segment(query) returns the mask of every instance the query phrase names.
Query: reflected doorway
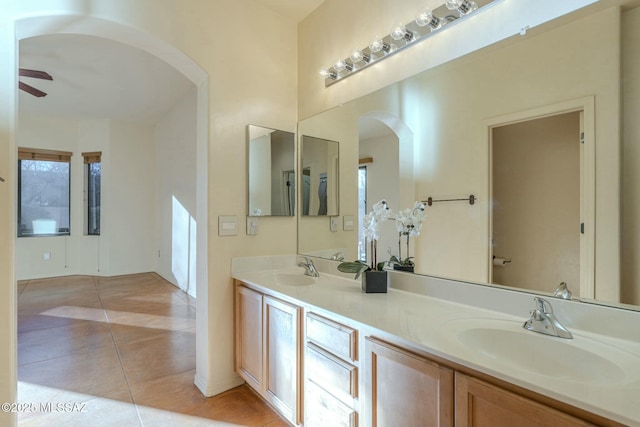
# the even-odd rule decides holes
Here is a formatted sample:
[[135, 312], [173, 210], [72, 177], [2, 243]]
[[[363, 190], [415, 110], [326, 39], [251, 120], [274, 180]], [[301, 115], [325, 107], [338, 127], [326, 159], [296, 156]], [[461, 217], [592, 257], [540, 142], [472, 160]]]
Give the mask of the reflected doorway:
[[566, 282], [576, 298], [580, 296], [581, 280], [581, 235], [584, 231], [584, 225], [581, 221], [581, 162], [583, 146], [582, 110], [564, 113], [493, 127], [491, 137], [491, 150], [492, 236], [491, 283], [500, 284], [550, 293], [562, 282]]
[[[371, 255], [362, 233], [362, 224], [363, 218], [375, 203], [381, 200], [385, 200], [392, 211], [400, 209], [400, 180], [399, 137], [392, 129], [380, 120], [372, 118], [360, 118], [359, 123], [359, 211], [358, 219], [359, 229], [358, 257], [368, 263], [371, 263]], [[378, 262], [388, 259], [391, 254], [398, 255], [398, 234], [396, 230], [394, 221], [390, 220], [380, 225], [379, 236], [377, 246]]]

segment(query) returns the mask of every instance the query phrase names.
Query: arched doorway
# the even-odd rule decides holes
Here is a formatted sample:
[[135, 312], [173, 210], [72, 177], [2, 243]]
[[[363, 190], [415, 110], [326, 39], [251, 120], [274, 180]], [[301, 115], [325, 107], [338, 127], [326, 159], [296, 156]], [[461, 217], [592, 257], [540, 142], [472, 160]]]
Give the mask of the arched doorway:
[[210, 375], [208, 366], [204, 363], [208, 358], [209, 347], [208, 342], [208, 285], [207, 265], [208, 237], [207, 231], [208, 203], [208, 78], [206, 73], [193, 61], [183, 53], [165, 42], [144, 32], [113, 22], [87, 15], [61, 14], [57, 15], [32, 16], [15, 21], [16, 51], [21, 40], [33, 37], [60, 34], [77, 34], [98, 37], [122, 43], [153, 55], [176, 69], [196, 86], [196, 122], [196, 208], [194, 219], [196, 224], [202, 224], [195, 233], [197, 256], [195, 264], [197, 303], [196, 337], [197, 347], [195, 384], [206, 395]]

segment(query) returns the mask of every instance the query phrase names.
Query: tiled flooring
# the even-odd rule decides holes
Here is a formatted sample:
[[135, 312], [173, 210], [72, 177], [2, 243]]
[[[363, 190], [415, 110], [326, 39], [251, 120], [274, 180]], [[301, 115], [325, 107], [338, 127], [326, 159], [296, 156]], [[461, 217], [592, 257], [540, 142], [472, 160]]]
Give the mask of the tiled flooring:
[[152, 427], [159, 426], [257, 426], [280, 427], [288, 426], [271, 409], [245, 385], [212, 398], [205, 398], [193, 384], [195, 372], [195, 300], [154, 273], [108, 278], [81, 276], [25, 281], [18, 284], [18, 396], [22, 409], [19, 415], [19, 426], [84, 426]]

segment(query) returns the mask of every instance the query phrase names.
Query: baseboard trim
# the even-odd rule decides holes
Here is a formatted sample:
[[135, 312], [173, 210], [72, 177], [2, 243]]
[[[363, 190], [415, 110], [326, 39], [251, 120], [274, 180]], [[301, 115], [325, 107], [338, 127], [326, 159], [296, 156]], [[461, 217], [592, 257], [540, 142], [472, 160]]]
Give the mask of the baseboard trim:
[[228, 382], [209, 386], [204, 378], [201, 377], [196, 374], [194, 378], [194, 383], [196, 386], [202, 393], [206, 397], [211, 397], [239, 386], [245, 383], [241, 377], [237, 376], [232, 380]]

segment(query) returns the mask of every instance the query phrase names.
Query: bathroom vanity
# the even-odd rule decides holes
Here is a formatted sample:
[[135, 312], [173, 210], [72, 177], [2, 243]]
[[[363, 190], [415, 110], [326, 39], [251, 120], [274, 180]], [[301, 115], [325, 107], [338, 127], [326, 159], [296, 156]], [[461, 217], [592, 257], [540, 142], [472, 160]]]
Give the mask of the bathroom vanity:
[[[571, 326], [574, 339], [567, 340], [523, 330], [522, 325], [528, 314], [525, 309], [518, 318], [507, 311], [490, 310], [479, 305], [429, 295], [429, 285], [418, 291], [419, 284], [409, 282], [430, 280], [403, 273], [392, 273], [392, 287], [387, 294], [363, 294], [359, 281], [324, 273], [317, 278], [305, 276], [302, 269], [281, 260], [269, 265], [247, 259], [234, 259], [235, 303], [236, 371], [293, 425], [318, 426], [383, 426], [416, 425], [468, 426], [525, 425], [572, 426], [601, 425], [639, 425], [640, 417], [636, 402], [640, 401], [640, 345], [636, 341], [609, 338]], [[496, 296], [491, 293], [509, 291], [487, 287], [484, 300], [499, 300], [496, 304], [534, 306], [529, 295]], [[560, 317], [566, 303], [551, 299]], [[523, 298], [532, 302], [514, 303], [508, 298]], [[251, 264], [260, 266], [252, 271]]]

